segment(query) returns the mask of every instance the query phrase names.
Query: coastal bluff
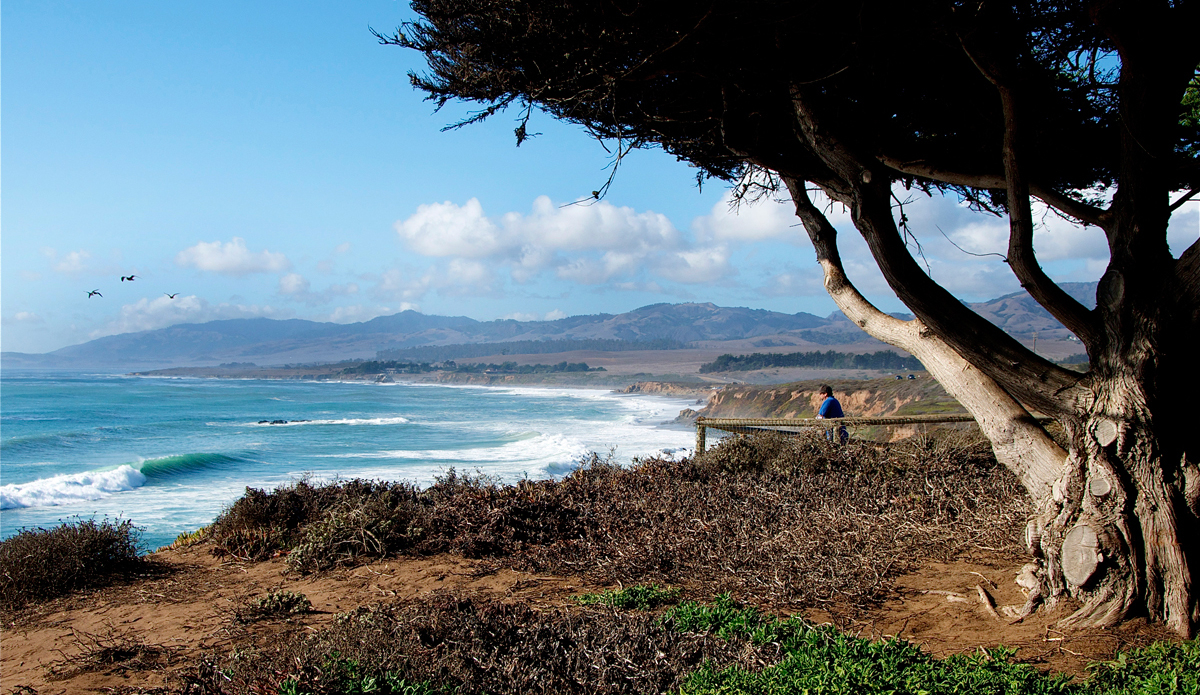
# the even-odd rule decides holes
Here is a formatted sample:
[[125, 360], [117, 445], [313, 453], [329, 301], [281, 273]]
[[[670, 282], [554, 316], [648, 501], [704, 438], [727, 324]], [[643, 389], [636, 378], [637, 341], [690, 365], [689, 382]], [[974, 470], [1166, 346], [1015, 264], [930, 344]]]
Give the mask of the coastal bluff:
[[[966, 414], [966, 410], [931, 377], [923, 374], [913, 379], [882, 378], [863, 380], [810, 380], [774, 385], [755, 385], [739, 384], [717, 387], [665, 382], [638, 382], [621, 392], [676, 396], [707, 394], [703, 407], [697, 410], [685, 409], [675, 422], [689, 423], [700, 417], [729, 418], [774, 418], [795, 419], [815, 417], [818, 390], [822, 384], [830, 384], [847, 415], [863, 417]], [[895, 426], [889, 438], [901, 438], [915, 433], [914, 426]]]

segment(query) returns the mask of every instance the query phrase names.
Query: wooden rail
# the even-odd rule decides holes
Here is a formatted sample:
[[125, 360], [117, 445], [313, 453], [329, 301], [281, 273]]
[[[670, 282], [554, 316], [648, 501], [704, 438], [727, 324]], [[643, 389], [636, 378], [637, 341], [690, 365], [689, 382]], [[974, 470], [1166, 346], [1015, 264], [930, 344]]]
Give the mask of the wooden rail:
[[[924, 424], [974, 422], [974, 418], [969, 415], [918, 415], [912, 416], [851, 417], [833, 418], [720, 418], [698, 417], [695, 423], [697, 428], [696, 443], [696, 453], [704, 453], [706, 444], [706, 429], [711, 428], [734, 433], [749, 433], [766, 431], [797, 432], [807, 428], [830, 428], [839, 426]], [[1037, 418], [1041, 420], [1050, 418]]]

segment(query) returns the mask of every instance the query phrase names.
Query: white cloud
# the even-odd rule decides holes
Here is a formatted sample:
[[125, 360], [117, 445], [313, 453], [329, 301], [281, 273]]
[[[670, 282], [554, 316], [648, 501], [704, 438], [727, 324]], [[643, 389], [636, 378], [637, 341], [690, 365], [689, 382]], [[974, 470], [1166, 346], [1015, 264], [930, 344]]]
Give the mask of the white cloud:
[[153, 299], [143, 298], [135, 303], [123, 305], [117, 318], [91, 333], [89, 337], [93, 339], [109, 335], [156, 329], [181, 323], [199, 323], [221, 319], [265, 317], [274, 318], [288, 318], [291, 313], [278, 310], [268, 305], [263, 306], [226, 303], [212, 305], [206, 300], [192, 295], [173, 299], [163, 296]]
[[776, 297], [791, 296], [810, 296], [819, 295], [825, 292], [823, 284], [823, 275], [819, 266], [815, 266], [813, 270], [807, 273], [793, 269], [770, 276], [764, 285], [758, 288], [759, 293], [768, 296]]
[[488, 266], [477, 261], [464, 259], [453, 259], [446, 263], [431, 267], [419, 276], [399, 269], [392, 269], [384, 273], [371, 291], [372, 296], [385, 301], [390, 300], [416, 301], [432, 291], [444, 296], [477, 296], [498, 294], [500, 290], [493, 270]]
[[44, 323], [44, 319], [34, 312], [26, 311], [18, 311], [8, 317], [4, 317], [3, 323], [8, 324], [22, 324], [35, 325]]
[[279, 294], [286, 295], [300, 295], [308, 293], [310, 287], [310, 283], [303, 275], [296, 273], [290, 273], [281, 277], [279, 281], [278, 290]]
[[567, 314], [560, 310], [556, 309], [541, 315], [535, 313], [519, 312], [509, 313], [499, 318], [506, 320], [513, 320], [522, 322], [539, 321], [553, 321], [568, 317]]
[[658, 268], [658, 273], [667, 279], [687, 284], [709, 283], [737, 273], [730, 264], [730, 253], [728, 247], [724, 245], [675, 252], [666, 257]]
[[277, 293], [293, 301], [302, 302], [310, 306], [315, 306], [328, 303], [335, 297], [358, 294], [359, 287], [356, 283], [338, 284], [331, 285], [321, 292], [314, 292], [310, 291], [311, 282], [300, 273], [288, 273], [280, 278], [277, 289]]
[[440, 293], [454, 295], [468, 295], [489, 294], [495, 291], [495, 276], [491, 268], [477, 261], [457, 259], [450, 261], [443, 274], [432, 271], [427, 273], [425, 282], [430, 286], [438, 289]]
[[733, 207], [733, 191], [727, 191], [715, 205], [707, 216], [695, 218], [691, 227], [700, 242], [719, 241], [752, 242], [774, 239], [784, 239], [795, 243], [807, 241], [807, 237], [796, 216], [794, 206], [790, 200], [777, 200], [765, 198], [753, 203], [746, 203]]
[[209, 242], [201, 242], [180, 252], [176, 257], [176, 263], [181, 266], [190, 266], [201, 270], [233, 276], [241, 276], [253, 273], [281, 272], [290, 269], [291, 263], [284, 254], [264, 250], [254, 253], [246, 247], [244, 239], [234, 236], [231, 241], [223, 243], [219, 241]]
[[384, 306], [371, 307], [362, 305], [357, 305], [337, 307], [325, 320], [336, 323], [350, 323], [368, 321], [376, 317], [389, 315], [408, 310], [420, 310], [415, 304], [405, 302], [400, 304], [399, 308], [395, 309]]
[[551, 271], [560, 278], [587, 284], [598, 284], [637, 274], [654, 258], [663, 253], [686, 246], [684, 238], [665, 216], [654, 212], [638, 212], [628, 207], [618, 207], [604, 201], [586, 205], [556, 206], [547, 196], [539, 196], [528, 214], [508, 212], [495, 221], [486, 216], [479, 201], [473, 198], [460, 206], [450, 202], [420, 206], [412, 216], [395, 224], [398, 235], [412, 251], [429, 257], [454, 259], [458, 261], [488, 261], [491, 265], [507, 268], [512, 279], [519, 283], [529, 282], [544, 272]]
[[341, 244], [334, 248], [335, 253], [339, 254], [343, 254], [347, 252], [351, 249], [351, 242], [345, 242]]
[[501, 241], [497, 227], [484, 215], [481, 204], [473, 197], [463, 207], [449, 202], [421, 205], [413, 215], [395, 225], [397, 232], [408, 244], [411, 249], [422, 255], [434, 257], [447, 257], [452, 256], [478, 258], [491, 256], [506, 245]]
[[52, 266], [56, 272], [69, 275], [79, 275], [87, 270], [87, 262], [91, 257], [90, 252], [84, 250], [68, 252], [64, 257]]
[[555, 251], [620, 250], [631, 252], [677, 247], [682, 241], [682, 237], [666, 216], [652, 212], [638, 213], [630, 207], [618, 207], [604, 201], [586, 205], [555, 206], [547, 196], [540, 196], [534, 201], [530, 215], [524, 216], [514, 212], [504, 215], [503, 222], [506, 232], [513, 241], [521, 246], [533, 246]]

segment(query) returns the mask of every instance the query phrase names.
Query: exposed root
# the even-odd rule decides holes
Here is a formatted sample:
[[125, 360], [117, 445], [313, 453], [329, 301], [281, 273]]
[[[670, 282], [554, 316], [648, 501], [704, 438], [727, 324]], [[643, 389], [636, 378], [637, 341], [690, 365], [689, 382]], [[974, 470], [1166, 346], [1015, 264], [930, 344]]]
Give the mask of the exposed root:
[[1132, 585], [1125, 584], [1125, 591], [1118, 593], [1118, 588], [1110, 584], [1104, 584], [1076, 612], [1058, 622], [1059, 627], [1110, 627], [1118, 623], [1129, 614], [1133, 596]]
[[994, 618], [998, 620], [1002, 620], [996, 608], [995, 600], [982, 584], [977, 584], [976, 588], [979, 600], [987, 612]]

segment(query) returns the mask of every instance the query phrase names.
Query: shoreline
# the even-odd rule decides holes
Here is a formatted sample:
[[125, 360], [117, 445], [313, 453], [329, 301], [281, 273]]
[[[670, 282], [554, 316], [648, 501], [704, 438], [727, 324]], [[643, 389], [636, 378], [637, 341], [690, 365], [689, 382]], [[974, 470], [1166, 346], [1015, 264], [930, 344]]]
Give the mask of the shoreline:
[[[112, 442], [76, 454], [55, 443], [65, 424], [44, 435], [28, 430], [43, 463], [27, 470], [18, 467], [28, 455], [4, 457], [5, 537], [20, 528], [58, 525], [57, 519], [122, 516], [147, 529], [147, 551], [168, 543], [179, 534], [206, 524], [248, 486], [269, 490], [310, 473], [315, 479], [349, 478], [411, 480], [425, 487], [451, 467], [466, 471], [478, 470], [505, 478], [558, 479], [590, 450], [603, 454], [614, 446], [623, 464], [638, 456], [685, 447], [695, 438], [687, 424], [674, 422], [679, 412], [695, 400], [689, 393], [620, 393], [621, 389], [571, 384], [475, 384], [422, 381], [382, 384], [360, 379], [314, 381], [349, 385], [327, 389], [301, 382], [242, 377], [204, 386], [205, 377], [104, 375], [96, 378], [66, 376], [61, 383], [91, 383], [97, 398], [130, 394], [176, 394], [187, 403], [206, 394], [229, 393], [237, 405], [228, 411], [203, 405], [165, 415], [168, 420], [181, 419], [168, 440], [129, 439], [112, 433]], [[146, 428], [164, 419], [153, 407], [137, 417]], [[177, 487], [199, 496], [189, 502], [171, 503]], [[162, 519], [150, 498], [172, 509]], [[39, 380], [23, 390], [49, 394]], [[367, 386], [399, 386], [401, 391], [363, 390]], [[65, 416], [69, 413], [50, 402], [45, 406]], [[477, 426], [469, 426], [478, 414], [484, 416]], [[86, 422], [82, 428], [91, 433], [94, 422]], [[454, 434], [465, 422], [466, 434]], [[506, 413], [509, 402], [520, 409]], [[471, 414], [473, 407], [489, 412]]]

